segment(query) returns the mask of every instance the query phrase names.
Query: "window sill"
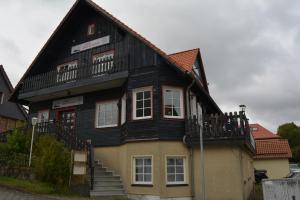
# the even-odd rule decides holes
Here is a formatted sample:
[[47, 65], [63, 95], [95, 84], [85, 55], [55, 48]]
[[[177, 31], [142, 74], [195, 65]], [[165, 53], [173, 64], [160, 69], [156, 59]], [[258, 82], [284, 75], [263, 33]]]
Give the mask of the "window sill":
[[131, 186], [138, 187], [153, 187], [153, 184], [131, 184]]
[[188, 186], [187, 182], [186, 184], [182, 184], [178, 183], [179, 184], [174, 183], [176, 184], [166, 184], [166, 187], [173, 187], [184, 186]]

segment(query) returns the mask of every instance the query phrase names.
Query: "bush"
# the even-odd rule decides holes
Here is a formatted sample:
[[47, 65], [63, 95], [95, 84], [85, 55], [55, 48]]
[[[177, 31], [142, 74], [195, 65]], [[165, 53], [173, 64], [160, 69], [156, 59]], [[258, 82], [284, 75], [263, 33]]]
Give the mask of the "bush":
[[7, 145], [9, 150], [16, 153], [20, 153], [29, 154], [29, 151], [31, 139], [31, 134], [27, 133], [24, 131], [20, 129], [14, 129], [12, 133], [13, 134], [8, 135], [7, 140]]
[[48, 135], [44, 135], [39, 137], [34, 150], [35, 159], [33, 165], [34, 163], [34, 170], [38, 179], [42, 181], [50, 183], [57, 187], [57, 189], [63, 189], [67, 188], [70, 176], [70, 171], [71, 153], [64, 147], [63, 143], [57, 141], [55, 137]]

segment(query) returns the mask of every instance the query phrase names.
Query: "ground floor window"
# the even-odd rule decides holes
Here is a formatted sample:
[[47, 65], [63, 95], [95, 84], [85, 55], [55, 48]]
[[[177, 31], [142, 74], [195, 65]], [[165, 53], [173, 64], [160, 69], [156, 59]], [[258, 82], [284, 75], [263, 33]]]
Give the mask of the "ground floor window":
[[167, 171], [166, 176], [167, 184], [185, 184], [187, 183], [186, 178], [186, 158], [183, 156], [167, 156], [166, 162], [167, 166]]
[[153, 168], [152, 156], [134, 156], [133, 159], [133, 183], [136, 184], [152, 184], [152, 166]]
[[95, 124], [96, 128], [114, 127], [118, 125], [118, 101], [107, 101], [105, 102], [101, 102], [96, 104], [96, 119]]

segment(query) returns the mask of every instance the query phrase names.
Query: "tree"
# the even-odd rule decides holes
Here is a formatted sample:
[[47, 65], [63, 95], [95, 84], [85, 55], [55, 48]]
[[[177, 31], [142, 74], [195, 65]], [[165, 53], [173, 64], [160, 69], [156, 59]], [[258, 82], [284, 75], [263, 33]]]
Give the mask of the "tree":
[[295, 161], [300, 161], [300, 127], [298, 127], [295, 123], [291, 122], [293, 123], [287, 123], [283, 124], [278, 127], [278, 133], [282, 138], [287, 139], [291, 148], [293, 156], [292, 160]]

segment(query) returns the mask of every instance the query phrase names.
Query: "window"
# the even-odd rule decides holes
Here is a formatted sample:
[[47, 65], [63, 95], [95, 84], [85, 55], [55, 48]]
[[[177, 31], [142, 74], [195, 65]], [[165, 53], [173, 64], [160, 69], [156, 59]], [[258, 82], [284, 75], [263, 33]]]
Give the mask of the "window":
[[78, 65], [77, 61], [73, 61], [71, 62], [65, 63], [57, 66], [57, 82], [66, 82], [74, 80], [77, 78], [77, 71]]
[[145, 88], [141, 88], [133, 90], [133, 118], [134, 120], [141, 119], [145, 119], [152, 118], [152, 87], [143, 87]]
[[118, 125], [118, 101], [109, 101], [107, 102], [97, 103], [96, 106], [96, 128], [114, 127]]
[[186, 173], [185, 166], [186, 158], [182, 156], [168, 156], [167, 159], [167, 175], [166, 173], [167, 184], [185, 184], [187, 183], [186, 178]]
[[183, 93], [182, 89], [178, 88], [168, 87], [164, 87], [163, 90], [163, 101], [164, 117], [169, 118], [183, 118], [184, 115], [183, 110]]
[[4, 93], [2, 92], [0, 92], [0, 104], [3, 104], [4, 102]]
[[196, 61], [193, 65], [193, 70], [196, 74], [199, 78], [200, 76], [200, 65], [198, 61]]
[[96, 28], [95, 24], [90, 24], [88, 27], [88, 31], [87, 32], [88, 36], [93, 35], [95, 34], [95, 30]]
[[126, 93], [125, 93], [122, 98], [121, 101], [121, 124], [124, 124], [126, 121]]
[[93, 67], [92, 71], [93, 75], [100, 75], [106, 73], [112, 69], [113, 69], [114, 65], [114, 51], [110, 51], [108, 52], [102, 53], [94, 55], [93, 58]]
[[203, 117], [201, 104], [198, 102], [197, 105], [198, 119], [198, 123], [201, 124], [203, 123]]
[[190, 96], [190, 100], [191, 114], [192, 119], [194, 116], [197, 117], [197, 99], [194, 93], [191, 93]]
[[43, 111], [38, 111], [38, 123], [48, 122], [49, 120], [49, 110], [41, 110]]
[[256, 127], [252, 127], [249, 129], [253, 132], [258, 131], [258, 128]]
[[138, 184], [152, 184], [152, 156], [142, 156], [140, 157], [134, 157], [133, 160], [133, 183]]

